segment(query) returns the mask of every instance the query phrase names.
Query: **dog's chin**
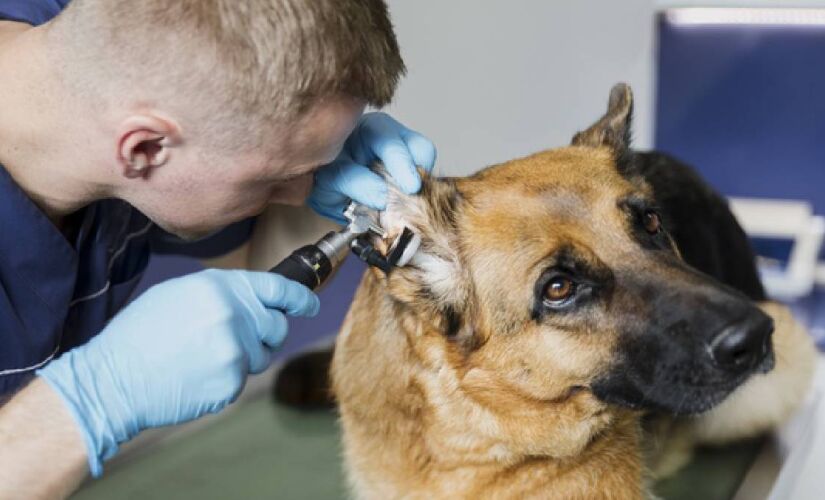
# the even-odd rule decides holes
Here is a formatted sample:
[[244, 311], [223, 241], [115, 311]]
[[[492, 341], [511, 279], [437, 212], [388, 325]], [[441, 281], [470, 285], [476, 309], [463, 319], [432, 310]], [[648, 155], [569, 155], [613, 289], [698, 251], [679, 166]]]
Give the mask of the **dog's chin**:
[[626, 387], [619, 390], [615, 387], [597, 384], [593, 386], [593, 392], [600, 401], [610, 404], [639, 411], [654, 411], [683, 416], [699, 414], [708, 411], [723, 401], [739, 384], [735, 384], [730, 387], [682, 387], [674, 386], [666, 388], [656, 388], [626, 390]]
[[754, 374], [763, 374], [768, 372], [774, 367], [775, 358], [772, 352], [767, 355], [753, 368], [738, 374], [728, 374], [720, 380], [718, 372], [709, 371], [707, 384], [689, 384], [655, 381], [651, 384], [641, 384], [631, 371], [623, 370], [614, 370], [594, 382], [591, 386], [592, 393], [600, 400], [605, 403], [636, 410], [654, 411], [683, 416], [700, 414], [709, 411], [721, 402]]

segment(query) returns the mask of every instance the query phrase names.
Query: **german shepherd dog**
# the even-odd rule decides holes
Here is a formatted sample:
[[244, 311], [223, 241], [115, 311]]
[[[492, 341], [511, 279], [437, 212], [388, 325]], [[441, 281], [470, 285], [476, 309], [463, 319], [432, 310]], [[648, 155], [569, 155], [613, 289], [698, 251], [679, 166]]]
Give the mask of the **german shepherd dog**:
[[426, 178], [420, 196], [411, 196], [392, 190], [381, 222], [391, 237], [373, 242], [380, 248], [406, 226], [422, 236], [422, 244], [409, 265], [386, 274], [374, 269], [365, 274], [337, 341], [330, 375], [342, 419], [345, 462], [351, 486], [358, 498], [642, 498], [649, 495], [646, 484], [660, 466], [646, 422], [650, 415], [665, 415], [671, 424], [652, 426], [671, 435], [678, 430], [682, 453], [697, 443], [718, 442], [757, 434], [784, 420], [803, 399], [812, 373], [814, 350], [809, 338], [784, 307], [766, 301], [747, 239], [723, 200], [686, 166], [662, 154], [635, 152], [629, 148], [632, 95], [622, 83], [611, 91], [607, 114], [573, 138], [572, 145], [489, 167], [468, 178]]

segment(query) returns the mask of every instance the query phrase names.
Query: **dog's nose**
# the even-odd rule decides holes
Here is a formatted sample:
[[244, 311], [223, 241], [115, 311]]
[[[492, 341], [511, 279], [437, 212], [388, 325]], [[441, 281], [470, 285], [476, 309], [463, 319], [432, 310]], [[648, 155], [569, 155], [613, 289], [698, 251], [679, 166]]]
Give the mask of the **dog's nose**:
[[714, 360], [719, 367], [731, 371], [741, 371], [753, 368], [764, 359], [770, 352], [770, 340], [774, 327], [773, 320], [768, 316], [760, 311], [756, 310], [737, 323], [732, 324], [722, 330], [710, 343], [710, 350]]

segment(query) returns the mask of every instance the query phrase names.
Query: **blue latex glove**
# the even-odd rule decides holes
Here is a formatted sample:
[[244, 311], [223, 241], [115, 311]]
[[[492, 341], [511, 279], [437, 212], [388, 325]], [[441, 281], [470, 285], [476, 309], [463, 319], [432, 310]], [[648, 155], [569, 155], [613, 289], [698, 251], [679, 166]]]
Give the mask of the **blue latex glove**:
[[96, 477], [102, 473], [102, 461], [115, 455], [119, 444], [130, 439], [143, 429], [186, 422], [222, 409], [234, 400], [240, 392], [249, 373], [258, 373], [270, 366], [272, 349], [281, 344], [287, 331], [286, 315], [310, 316], [318, 313], [318, 297], [304, 286], [275, 274], [259, 272], [209, 270], [162, 283], [150, 289], [117, 315], [101, 333], [87, 344], [66, 353], [38, 372], [64, 400], [78, 423], [87, 446], [91, 473]]
[[377, 160], [382, 162], [398, 187], [409, 195], [420, 191], [421, 180], [415, 167], [422, 167], [428, 172], [432, 170], [436, 157], [436, 149], [430, 140], [418, 133], [407, 128], [386, 114], [381, 112], [365, 114], [346, 142], [342, 151], [336, 160], [318, 170], [315, 175], [315, 184], [308, 200], [309, 205], [318, 213], [342, 224], [347, 224], [342, 214], [350, 199], [379, 210], [386, 207], [387, 186], [383, 179], [368, 169]]

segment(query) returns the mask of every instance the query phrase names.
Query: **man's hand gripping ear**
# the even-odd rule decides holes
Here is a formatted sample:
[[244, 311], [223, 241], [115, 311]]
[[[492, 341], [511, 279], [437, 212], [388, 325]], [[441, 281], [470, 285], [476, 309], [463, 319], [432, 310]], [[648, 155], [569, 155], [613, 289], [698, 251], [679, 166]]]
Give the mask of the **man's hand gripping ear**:
[[363, 116], [336, 160], [318, 170], [315, 175], [315, 185], [307, 203], [318, 213], [342, 224], [347, 224], [342, 214], [350, 199], [375, 209], [382, 210], [386, 205], [387, 187], [385, 181], [369, 169], [374, 162], [382, 162], [394, 181], [401, 190], [409, 194], [417, 193], [421, 187], [421, 181], [416, 167], [422, 167], [428, 172], [432, 170], [436, 157], [436, 148], [430, 140], [418, 133], [407, 128], [385, 113], [370, 113]]

